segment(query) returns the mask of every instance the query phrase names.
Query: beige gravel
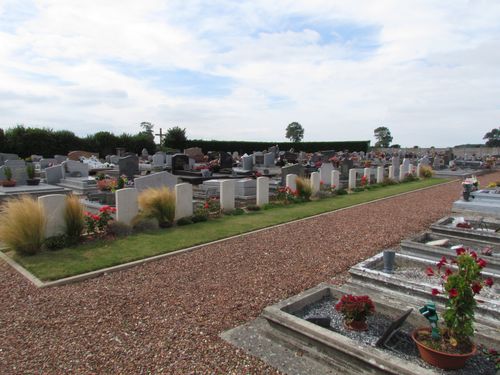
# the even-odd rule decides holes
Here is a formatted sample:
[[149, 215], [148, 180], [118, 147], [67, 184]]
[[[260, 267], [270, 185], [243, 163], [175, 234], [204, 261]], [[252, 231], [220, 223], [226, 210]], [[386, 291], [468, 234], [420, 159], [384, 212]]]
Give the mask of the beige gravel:
[[[204, 247], [197, 251], [167, 258], [138, 267], [63, 287], [37, 289], [4, 263], [0, 263], [0, 374], [37, 373], [51, 374], [74, 373], [125, 374], [160, 373], [184, 374], [191, 373], [244, 373], [261, 374], [278, 372], [255, 358], [251, 357], [227, 344], [218, 337], [221, 332], [246, 322], [258, 316], [265, 307], [325, 281], [344, 277], [349, 267], [387, 247], [394, 246], [402, 239], [427, 228], [429, 224], [450, 212], [452, 202], [460, 197], [460, 183], [446, 185], [290, 224]], [[500, 180], [500, 173], [480, 177], [481, 183]]]

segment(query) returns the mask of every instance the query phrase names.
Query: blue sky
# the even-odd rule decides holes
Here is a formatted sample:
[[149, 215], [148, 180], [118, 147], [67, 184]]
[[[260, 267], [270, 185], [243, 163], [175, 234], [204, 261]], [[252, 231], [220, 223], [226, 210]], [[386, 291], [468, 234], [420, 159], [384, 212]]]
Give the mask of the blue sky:
[[481, 143], [484, 133], [500, 125], [500, 1], [431, 0], [368, 0], [340, 1], [327, 0], [233, 1], [147, 0], [139, 2], [130, 0], [70, 2], [61, 0], [0, 0], [0, 127], [7, 128], [19, 124], [72, 130], [80, 136], [102, 130], [136, 133], [142, 121], [153, 122], [156, 131], [176, 126], [186, 127], [188, 138], [283, 141], [287, 124], [296, 120], [304, 126], [306, 141], [333, 140], [373, 140], [373, 130], [382, 124], [390, 129], [396, 143], [406, 146], [451, 146], [464, 143]]

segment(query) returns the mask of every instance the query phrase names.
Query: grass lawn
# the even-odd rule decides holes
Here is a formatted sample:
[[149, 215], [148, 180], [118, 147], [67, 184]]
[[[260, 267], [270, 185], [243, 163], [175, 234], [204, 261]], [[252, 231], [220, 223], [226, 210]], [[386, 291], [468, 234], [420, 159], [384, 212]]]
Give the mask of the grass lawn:
[[45, 281], [54, 280], [124, 263], [197, 245], [262, 228], [366, 202], [446, 182], [450, 180], [432, 178], [423, 180], [373, 189], [347, 195], [342, 195], [310, 202], [280, 206], [236, 216], [224, 216], [204, 222], [183, 226], [177, 226], [157, 231], [137, 234], [111, 241], [98, 241], [56, 251], [43, 251], [33, 256], [21, 256], [8, 251], [11, 257], [40, 279]]

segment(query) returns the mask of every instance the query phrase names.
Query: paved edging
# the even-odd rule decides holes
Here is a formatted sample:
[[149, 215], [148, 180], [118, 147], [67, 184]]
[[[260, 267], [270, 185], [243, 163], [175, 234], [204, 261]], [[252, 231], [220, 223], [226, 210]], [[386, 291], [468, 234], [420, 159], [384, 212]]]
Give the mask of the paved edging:
[[396, 197], [402, 196], [430, 189], [448, 184], [454, 183], [459, 180], [457, 179], [451, 181], [445, 182], [430, 186], [377, 199], [371, 201], [360, 203], [353, 205], [291, 221], [274, 225], [268, 227], [262, 228], [236, 235], [186, 248], [130, 262], [93, 271], [52, 281], [44, 282], [39, 279], [7, 255], [0, 251], [0, 257], [35, 285], [40, 288], [44, 288], [64, 285], [81, 281], [93, 278], [109, 273], [123, 270], [172, 256], [178, 255], [196, 250], [202, 247], [250, 235], [275, 228], [319, 217], [349, 209], [390, 199]]

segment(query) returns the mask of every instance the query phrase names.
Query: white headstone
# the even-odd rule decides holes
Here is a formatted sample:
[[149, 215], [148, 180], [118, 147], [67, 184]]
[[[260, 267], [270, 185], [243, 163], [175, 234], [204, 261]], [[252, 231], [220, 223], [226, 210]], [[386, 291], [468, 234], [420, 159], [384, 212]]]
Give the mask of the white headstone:
[[235, 184], [234, 180], [224, 180], [220, 182], [220, 204], [221, 210], [230, 211], [235, 210]]
[[379, 184], [383, 182], [384, 178], [384, 167], [380, 166], [378, 168], [377, 166], [377, 171], [376, 180], [377, 184]]
[[394, 172], [394, 168], [392, 165], [388, 167], [388, 178], [394, 180], [395, 178]]
[[399, 170], [399, 180], [400, 182], [404, 180], [406, 172], [404, 167], [402, 163]]
[[363, 174], [364, 172], [364, 176], [367, 180], [368, 185], [370, 182], [371, 169], [369, 168], [364, 168]]
[[165, 153], [161, 152], [156, 152], [152, 157], [152, 167], [155, 168], [162, 168], [165, 166], [166, 162], [166, 157]]
[[422, 163], [418, 163], [417, 165], [416, 172], [416, 176], [420, 178], [421, 177], [421, 173]]
[[312, 172], [310, 177], [312, 192], [312, 196], [317, 195], [320, 190], [321, 181], [319, 172]]
[[263, 206], [269, 203], [269, 178], [267, 177], [258, 177], [257, 179], [256, 202], [257, 206]]
[[175, 185], [175, 195], [176, 199], [175, 214], [175, 220], [186, 217], [189, 217], [193, 215], [193, 189], [191, 183], [183, 183]]
[[333, 165], [329, 162], [327, 163], [323, 163], [321, 167], [319, 169], [320, 177], [320, 181], [321, 181], [326, 185], [330, 185], [331, 183], [331, 174], [334, 169]]
[[116, 191], [115, 195], [116, 205], [116, 220], [124, 223], [130, 225], [134, 217], [138, 214], [139, 210], [138, 203], [138, 193], [137, 189], [133, 188], [125, 188]]
[[331, 186], [334, 187], [334, 190], [339, 190], [340, 186], [340, 172], [337, 170], [333, 170], [331, 173]]
[[293, 191], [295, 191], [297, 189], [296, 184], [297, 175], [295, 174], [287, 174], [286, 177], [286, 187], [288, 187]]
[[66, 203], [66, 195], [62, 194], [53, 194], [39, 197], [38, 200], [39, 204], [43, 207], [44, 212], [47, 219], [45, 234], [47, 238], [57, 235], [64, 234], [66, 227], [64, 216], [65, 209]]
[[351, 190], [355, 188], [356, 187], [356, 183], [357, 173], [356, 169], [353, 168], [349, 170], [348, 187], [349, 190]]

